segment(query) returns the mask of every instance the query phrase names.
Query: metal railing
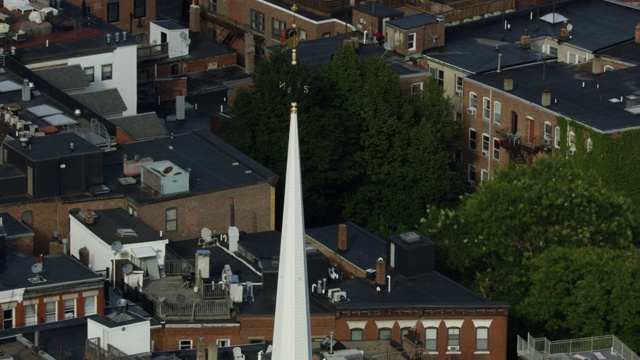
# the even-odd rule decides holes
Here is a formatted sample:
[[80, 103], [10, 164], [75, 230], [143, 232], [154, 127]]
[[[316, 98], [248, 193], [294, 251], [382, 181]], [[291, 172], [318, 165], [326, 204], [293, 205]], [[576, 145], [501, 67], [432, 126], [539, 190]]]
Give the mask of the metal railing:
[[212, 317], [227, 318], [230, 313], [230, 307], [229, 300], [225, 299], [205, 299], [201, 300], [176, 302], [170, 302], [166, 301], [161, 303], [156, 303], [158, 314], [167, 318], [195, 319], [199, 317], [212, 318]]
[[570, 354], [582, 352], [591, 352], [609, 350], [618, 354], [625, 360], [640, 360], [640, 357], [614, 335], [601, 336], [566, 340], [550, 341], [545, 338], [534, 338], [529, 333], [527, 341], [518, 336], [517, 351], [519, 357], [531, 360], [556, 359], [571, 360]]
[[137, 49], [137, 55], [138, 61], [145, 60], [149, 58], [155, 58], [166, 57], [168, 54], [168, 43], [163, 43], [161, 44], [139, 45]]
[[195, 272], [195, 259], [184, 259], [180, 260], [165, 260], [163, 270], [166, 276], [180, 276], [184, 274], [188, 274], [191, 272]]
[[202, 297], [205, 299], [215, 299], [226, 298], [227, 293], [223, 285], [217, 284], [202, 284], [201, 288], [202, 290]]
[[107, 344], [108, 350], [103, 349], [100, 345], [100, 338], [92, 338], [86, 340], [85, 355], [85, 359], [90, 360], [144, 360], [140, 356], [134, 355], [128, 355], [117, 348], [111, 344]]

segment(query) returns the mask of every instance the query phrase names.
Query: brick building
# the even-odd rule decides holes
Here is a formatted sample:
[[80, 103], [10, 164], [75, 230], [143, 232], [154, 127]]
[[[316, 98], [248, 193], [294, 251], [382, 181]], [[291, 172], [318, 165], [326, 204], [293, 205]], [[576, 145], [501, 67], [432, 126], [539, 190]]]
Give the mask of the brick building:
[[86, 13], [93, 14], [104, 21], [109, 23], [133, 34], [145, 33], [149, 31], [149, 22], [156, 20], [156, 0], [134, 0], [130, 1], [108, 0], [67, 0], [71, 3], [80, 8], [84, 3], [86, 7]]

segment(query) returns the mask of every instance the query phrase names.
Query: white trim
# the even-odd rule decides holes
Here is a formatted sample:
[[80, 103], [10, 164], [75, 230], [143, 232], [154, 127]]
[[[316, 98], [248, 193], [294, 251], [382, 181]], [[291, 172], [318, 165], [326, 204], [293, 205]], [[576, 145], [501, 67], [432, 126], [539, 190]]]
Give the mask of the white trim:
[[363, 329], [363, 331], [365, 327], [368, 322], [367, 320], [363, 321], [346, 321], [347, 325], [348, 325], [350, 330], [357, 329]]
[[439, 319], [422, 319], [421, 321], [423, 325], [424, 328], [431, 327], [439, 328], [440, 324], [443, 320]]
[[11, 302], [9, 303], [5, 303], [1, 305], [2, 310], [8, 310], [15, 309], [17, 307], [17, 303], [15, 302]]
[[36, 305], [38, 304], [40, 299], [32, 299], [30, 300], [25, 300], [23, 304], [23, 305], [27, 306], [28, 305], [32, 305], [36, 304]]
[[303, 19], [309, 23], [318, 25], [323, 24], [335, 22], [339, 23], [342, 28], [348, 26], [351, 31], [356, 31], [356, 27], [352, 25], [339, 20], [333, 18], [325, 20], [318, 21], [312, 20], [304, 16], [299, 13], [295, 13], [291, 11], [273, 4], [267, 1], [263, 0], [257, 0], [257, 2], [281, 12], [291, 15], [298, 19]]
[[400, 329], [407, 328], [415, 328], [417, 324], [417, 320], [397, 320], [398, 326], [399, 324]]
[[396, 320], [375, 320], [376, 325], [378, 329], [389, 328], [389, 329], [393, 329], [393, 327], [396, 322]]
[[464, 319], [445, 319], [442, 321], [444, 321], [447, 328], [461, 328], [463, 323], [464, 323]]
[[78, 294], [76, 293], [74, 294], [67, 294], [62, 296], [62, 300], [78, 299], [76, 298], [78, 298]]
[[99, 294], [99, 290], [93, 290], [91, 291], [87, 291], [83, 292], [83, 297], [96, 296]]
[[485, 327], [489, 328], [493, 320], [494, 319], [472, 319], [473, 323], [474, 323], [474, 327], [478, 328], [479, 327]]
[[61, 298], [58, 296], [49, 296], [51, 297], [47, 297], [43, 298], [43, 300], [45, 303], [48, 302], [57, 301]]

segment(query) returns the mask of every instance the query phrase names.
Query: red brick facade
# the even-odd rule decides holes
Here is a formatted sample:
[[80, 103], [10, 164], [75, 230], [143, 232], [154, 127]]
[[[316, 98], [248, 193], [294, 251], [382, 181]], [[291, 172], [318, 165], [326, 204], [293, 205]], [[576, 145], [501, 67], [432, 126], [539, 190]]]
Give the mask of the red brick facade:
[[[150, 22], [156, 19], [156, 0], [144, 0], [145, 10], [141, 18], [142, 28], [138, 28], [139, 20], [131, 18], [131, 14], [134, 14], [134, 0], [120, 1], [98, 0], [67, 0], [71, 3], [79, 7], [81, 7], [83, 1], [85, 1], [90, 13], [111, 24], [134, 34], [148, 32]], [[108, 9], [109, 3], [117, 3], [117, 16], [113, 18], [108, 18]]]

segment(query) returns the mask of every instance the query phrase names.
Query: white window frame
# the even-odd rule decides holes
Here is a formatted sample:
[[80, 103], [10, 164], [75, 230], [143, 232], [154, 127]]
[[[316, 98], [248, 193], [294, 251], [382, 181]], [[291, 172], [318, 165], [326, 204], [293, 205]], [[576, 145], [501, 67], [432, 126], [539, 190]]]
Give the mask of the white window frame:
[[113, 65], [111, 64], [105, 64], [101, 66], [101, 80], [103, 81], [112, 80], [113, 78]]
[[[58, 321], [58, 300], [53, 300], [51, 301], [46, 301], [44, 302], [45, 312], [45, 322], [48, 323], [54, 322]], [[53, 304], [53, 311], [52, 313], [48, 307], [49, 304]], [[51, 316], [54, 318], [50, 319], [50, 317]]]
[[495, 137], [493, 139], [493, 159], [497, 161], [500, 161], [500, 139]]
[[494, 116], [494, 122], [497, 124], [501, 124], [501, 104], [499, 101], [495, 101], [494, 104], [494, 110], [493, 108]]
[[462, 97], [463, 91], [463, 77], [458, 75], [455, 75], [455, 87], [456, 95]]
[[427, 352], [437, 352], [438, 350], [438, 328], [436, 327], [427, 327], [425, 330], [425, 348]]
[[447, 345], [448, 347], [453, 346], [460, 346], [460, 335], [461, 329], [458, 327], [450, 327], [448, 328], [447, 329]]
[[[2, 325], [3, 330], [16, 328], [15, 327], [15, 305], [14, 307], [8, 308], [3, 308], [3, 320]], [[10, 318], [4, 317], [7, 311], [11, 313], [11, 317]], [[10, 319], [11, 323], [10, 327], [6, 327], [5, 324]]]
[[585, 57], [573, 52], [569, 51], [567, 53], [567, 63], [572, 64], [579, 64], [587, 60], [586, 59]]
[[568, 134], [568, 144], [569, 148], [574, 149], [575, 149], [575, 135], [574, 131], [570, 130]]
[[482, 133], [482, 150], [481, 152], [482, 156], [487, 157], [489, 156], [490, 148], [490, 138], [489, 134], [485, 133]]
[[409, 33], [407, 39], [408, 50], [416, 50], [416, 33]]
[[[36, 303], [24, 304], [24, 305], [24, 314], [25, 326], [29, 326], [38, 324], [38, 304]], [[31, 309], [32, 311], [28, 310]]]
[[481, 169], [481, 182], [484, 182], [489, 180], [489, 173], [487, 169]]
[[554, 141], [554, 145], [556, 148], [560, 148], [561, 140], [561, 130], [559, 126], [556, 126], [554, 130], [555, 136]]
[[[63, 309], [64, 319], [71, 319], [76, 318], [77, 314], [77, 299], [75, 298], [71, 298], [69, 299], [63, 299]], [[70, 309], [72, 308], [68, 307], [68, 302], [72, 302], [73, 306], [72, 310]]]
[[471, 91], [469, 94], [469, 108], [477, 109], [477, 95], [476, 93]]
[[468, 164], [468, 174], [467, 178], [469, 183], [473, 182], [473, 186], [475, 186], [476, 182], [476, 169], [474, 164]]
[[545, 121], [544, 124], [544, 143], [547, 145], [551, 145], [552, 139], [552, 129], [553, 129], [552, 125], [550, 121]]
[[[477, 327], [475, 330], [475, 346], [476, 352], [488, 352], [489, 350], [489, 328], [487, 327]], [[482, 342], [486, 345], [485, 346], [481, 346], [481, 342]]]
[[604, 65], [603, 70], [603, 72], [612, 71], [614, 70], [614, 67], [610, 65]]
[[[170, 207], [166, 209], [165, 210], [165, 228], [166, 232], [177, 231], [178, 223], [178, 211], [177, 207]], [[173, 215], [169, 216], [171, 212]]]
[[[84, 303], [84, 316], [87, 316], [97, 314], [97, 296], [93, 295], [89, 296], [85, 296], [83, 297]], [[88, 307], [89, 302], [87, 300], [91, 299], [93, 303], [93, 307]]]
[[593, 150], [593, 142], [591, 138], [588, 138], [587, 141], [587, 152], [589, 152]]
[[[468, 135], [468, 146], [470, 150], [477, 151], [477, 131], [473, 128], [469, 128]], [[473, 138], [472, 136], [473, 133]], [[472, 145], [473, 143], [473, 147]]]
[[212, 13], [216, 13], [217, 11], [217, 0], [208, 0], [208, 7], [207, 11]]
[[423, 89], [423, 83], [414, 83], [412, 84], [411, 85], [411, 95], [412, 97], [419, 94]]
[[189, 339], [180, 339], [179, 342], [179, 350], [189, 350], [193, 348], [193, 340]]
[[217, 346], [220, 347], [227, 347], [231, 346], [231, 344], [230, 339], [226, 338], [222, 339], [217, 339], [216, 342]]
[[85, 76], [90, 83], [95, 81], [95, 67], [91, 66], [90, 67], [86, 67], [83, 69], [84, 71]]
[[490, 120], [491, 116], [491, 102], [489, 98], [487, 97], [483, 97], [483, 119], [488, 120]]
[[258, 31], [260, 33], [264, 33], [265, 29], [265, 14], [259, 11], [251, 9], [250, 14], [251, 25], [250, 26], [252, 30]]

